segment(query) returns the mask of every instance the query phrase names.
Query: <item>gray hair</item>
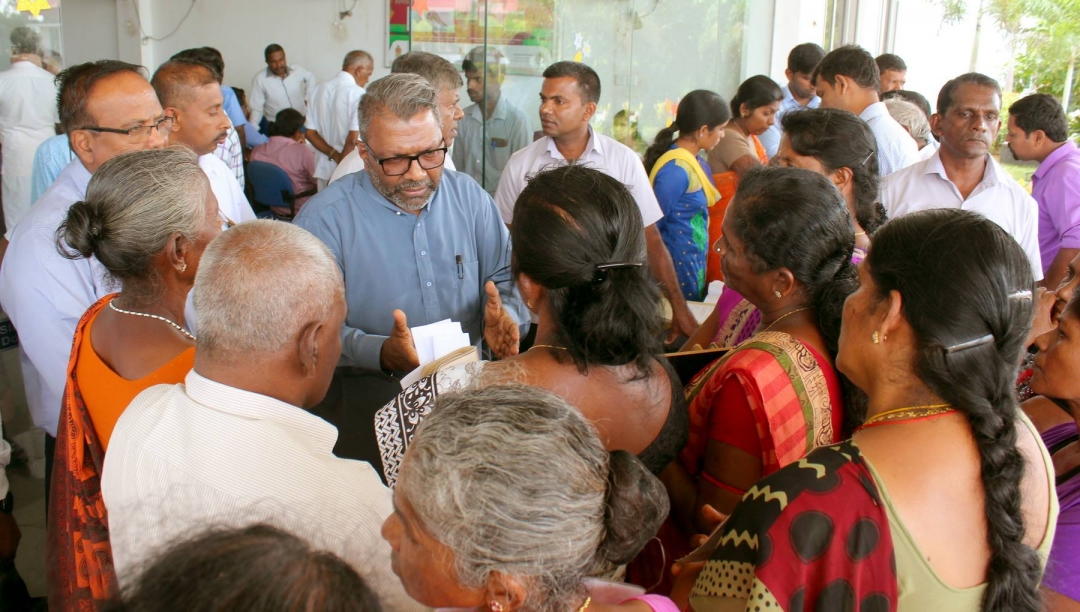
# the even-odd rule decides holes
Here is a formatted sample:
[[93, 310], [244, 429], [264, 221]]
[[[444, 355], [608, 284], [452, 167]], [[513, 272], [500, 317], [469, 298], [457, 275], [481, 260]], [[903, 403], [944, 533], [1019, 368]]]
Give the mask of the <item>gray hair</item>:
[[893, 98], [884, 101], [890, 114], [899, 124], [908, 129], [912, 137], [923, 146], [931, 141], [931, 130], [927, 119], [921, 109], [913, 103], [897, 98]]
[[165, 247], [171, 236], [178, 233], [194, 242], [207, 218], [206, 201], [210, 193], [209, 181], [197, 162], [197, 155], [187, 147], [173, 146], [162, 149], [130, 152], [119, 155], [102, 164], [89, 181], [85, 199], [72, 205], [57, 232], [57, 245], [62, 255], [70, 259], [96, 257], [113, 277], [121, 281], [157, 281], [157, 274], [153, 260]]
[[414, 74], [399, 73], [386, 76], [369, 84], [359, 106], [359, 133], [361, 140], [366, 141], [373, 117], [386, 112], [401, 120], [407, 120], [428, 109], [434, 117], [436, 126], [442, 126], [435, 89], [424, 78]]
[[344, 302], [344, 284], [337, 262], [323, 242], [305, 230], [292, 224], [265, 220], [256, 220], [240, 224], [224, 232], [207, 247], [195, 279], [194, 303], [198, 329], [196, 349], [214, 359], [234, 363], [242, 356], [273, 353], [295, 343], [303, 327], [314, 321], [324, 321], [330, 317], [334, 307]]
[[605, 572], [634, 558], [668, 514], [669, 502], [662, 484], [632, 455], [624, 451], [607, 452], [592, 425], [562, 398], [539, 388], [517, 385], [503, 385], [442, 395], [420, 428], [406, 454], [396, 491], [405, 496], [426, 531], [453, 551], [458, 579], [466, 587], [483, 587], [493, 571], [521, 580], [530, 592], [523, 611], [552, 612], [567, 610], [584, 593], [583, 578]]
[[42, 37], [40, 33], [37, 29], [24, 26], [20, 26], [12, 29], [10, 36], [10, 40], [12, 44], [12, 54], [35, 54], [40, 55], [42, 52], [41, 43]]
[[342, 70], [346, 71], [362, 63], [374, 63], [372, 57], [368, 52], [361, 50], [353, 50], [346, 55], [343, 61]]

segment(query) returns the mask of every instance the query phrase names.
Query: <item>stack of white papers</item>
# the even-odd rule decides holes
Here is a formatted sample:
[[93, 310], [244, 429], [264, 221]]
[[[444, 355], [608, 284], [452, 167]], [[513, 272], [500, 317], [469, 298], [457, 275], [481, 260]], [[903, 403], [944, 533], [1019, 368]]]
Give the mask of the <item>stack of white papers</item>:
[[460, 323], [448, 319], [432, 324], [410, 328], [419, 359], [420, 366], [423, 366], [456, 350], [471, 345], [469, 335], [463, 332]]

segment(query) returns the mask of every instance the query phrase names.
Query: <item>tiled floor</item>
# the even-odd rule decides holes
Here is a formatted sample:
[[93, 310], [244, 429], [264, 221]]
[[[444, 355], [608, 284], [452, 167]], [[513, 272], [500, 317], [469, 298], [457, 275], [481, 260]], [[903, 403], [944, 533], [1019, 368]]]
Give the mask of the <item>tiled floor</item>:
[[23, 535], [16, 555], [16, 566], [32, 597], [46, 596], [45, 569], [45, 542], [46, 526], [45, 519], [44, 480], [33, 477], [27, 467], [21, 466], [16, 468], [8, 468], [7, 474], [15, 502], [14, 514]]

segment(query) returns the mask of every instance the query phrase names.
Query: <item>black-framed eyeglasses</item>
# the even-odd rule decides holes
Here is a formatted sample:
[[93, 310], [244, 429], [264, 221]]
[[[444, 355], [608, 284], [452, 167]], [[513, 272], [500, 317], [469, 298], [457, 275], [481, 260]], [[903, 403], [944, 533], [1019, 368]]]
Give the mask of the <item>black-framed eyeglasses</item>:
[[430, 170], [440, 167], [444, 164], [448, 147], [444, 146], [440, 148], [425, 151], [413, 156], [399, 156], [381, 159], [375, 154], [367, 144], [363, 143], [365, 147], [375, 159], [387, 176], [400, 176], [406, 174], [415, 160], [423, 170]]
[[175, 118], [171, 116], [166, 116], [161, 119], [149, 125], [142, 125], [127, 129], [123, 129], [93, 126], [87, 126], [76, 129], [92, 131], [100, 133], [110, 133], [126, 135], [131, 142], [142, 142], [149, 138], [151, 130], [156, 129], [159, 134], [164, 138], [168, 136], [171, 132]]

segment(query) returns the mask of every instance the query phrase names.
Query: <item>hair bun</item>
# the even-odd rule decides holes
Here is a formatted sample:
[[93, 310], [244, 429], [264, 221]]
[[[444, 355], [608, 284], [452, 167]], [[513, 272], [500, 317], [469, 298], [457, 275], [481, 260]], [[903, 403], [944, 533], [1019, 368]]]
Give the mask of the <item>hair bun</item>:
[[652, 475], [636, 456], [624, 450], [617, 450], [610, 453], [604, 525], [606, 532], [597, 552], [598, 560], [618, 565], [630, 562], [656, 533], [669, 512], [669, 500], [665, 489], [658, 479]]
[[96, 206], [81, 200], [74, 203], [69, 209], [65, 220], [58, 231], [65, 242], [82, 257], [88, 258], [96, 254], [97, 246], [106, 234], [104, 223]]

